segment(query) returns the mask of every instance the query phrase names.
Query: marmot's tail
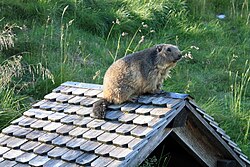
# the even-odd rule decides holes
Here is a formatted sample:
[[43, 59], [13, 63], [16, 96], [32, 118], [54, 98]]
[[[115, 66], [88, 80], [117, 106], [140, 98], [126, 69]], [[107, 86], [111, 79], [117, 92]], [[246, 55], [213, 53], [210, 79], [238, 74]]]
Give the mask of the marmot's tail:
[[101, 100], [100, 100], [94, 103], [93, 106], [93, 115], [91, 115], [95, 118], [101, 119], [105, 118], [106, 111], [107, 107], [109, 104], [109, 102], [107, 100], [103, 99]]

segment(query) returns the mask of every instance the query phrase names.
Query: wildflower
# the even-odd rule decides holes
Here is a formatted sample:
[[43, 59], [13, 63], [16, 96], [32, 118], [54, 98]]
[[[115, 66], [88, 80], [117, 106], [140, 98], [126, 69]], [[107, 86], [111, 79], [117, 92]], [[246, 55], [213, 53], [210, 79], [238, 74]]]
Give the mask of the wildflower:
[[124, 32], [123, 31], [121, 35], [124, 36], [128, 35], [128, 33]]
[[72, 24], [74, 20], [75, 19], [73, 19], [69, 21], [68, 24], [69, 26], [72, 25]]
[[143, 28], [148, 28], [148, 25], [146, 23], [145, 25], [143, 21], [142, 24]]
[[116, 19], [116, 24], [120, 25], [120, 23], [119, 19]]
[[156, 31], [154, 30], [150, 30], [150, 33], [154, 33]]
[[100, 76], [100, 72], [102, 71], [99, 70], [95, 72], [95, 74], [92, 79], [94, 80], [98, 77]]
[[25, 25], [24, 24], [21, 28], [21, 30], [26, 31], [28, 30], [27, 26]]
[[183, 57], [185, 58], [192, 59], [193, 59], [191, 52], [186, 53]]
[[143, 41], [144, 43], [145, 37], [146, 36], [141, 36], [141, 41], [140, 39], [139, 43], [140, 45]]
[[234, 54], [233, 53], [233, 58], [238, 58], [238, 56]]
[[195, 46], [192, 46], [189, 48], [199, 50], [199, 47]]
[[116, 24], [120, 25], [120, 23], [119, 19], [114, 20], [116, 21], [112, 21], [112, 24]]

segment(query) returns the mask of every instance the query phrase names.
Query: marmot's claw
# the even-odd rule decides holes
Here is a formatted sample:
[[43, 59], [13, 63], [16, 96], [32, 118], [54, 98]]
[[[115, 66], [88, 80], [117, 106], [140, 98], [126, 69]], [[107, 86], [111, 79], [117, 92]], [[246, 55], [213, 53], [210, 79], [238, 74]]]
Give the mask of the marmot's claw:
[[134, 96], [128, 99], [129, 102], [136, 103], [138, 99], [138, 96]]
[[164, 90], [158, 90], [157, 89], [156, 94], [161, 94], [165, 92]]

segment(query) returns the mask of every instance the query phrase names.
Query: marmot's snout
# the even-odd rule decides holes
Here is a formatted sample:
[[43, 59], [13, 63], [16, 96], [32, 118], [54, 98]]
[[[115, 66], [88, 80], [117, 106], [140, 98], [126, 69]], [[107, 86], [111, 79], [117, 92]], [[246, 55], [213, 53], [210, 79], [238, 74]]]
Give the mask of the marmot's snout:
[[182, 58], [182, 54], [180, 54], [182, 53], [178, 54], [175, 60], [177, 61], [181, 59]]

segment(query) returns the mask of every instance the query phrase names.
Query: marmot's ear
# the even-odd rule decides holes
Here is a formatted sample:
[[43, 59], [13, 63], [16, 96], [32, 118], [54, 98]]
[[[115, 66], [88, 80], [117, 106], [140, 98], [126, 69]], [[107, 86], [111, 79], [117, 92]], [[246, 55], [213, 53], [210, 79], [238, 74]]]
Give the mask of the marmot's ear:
[[161, 51], [163, 47], [163, 45], [157, 45], [156, 48], [158, 53], [161, 52]]

